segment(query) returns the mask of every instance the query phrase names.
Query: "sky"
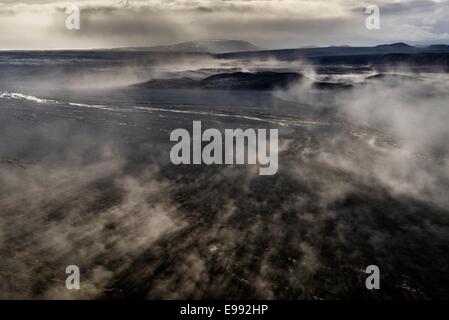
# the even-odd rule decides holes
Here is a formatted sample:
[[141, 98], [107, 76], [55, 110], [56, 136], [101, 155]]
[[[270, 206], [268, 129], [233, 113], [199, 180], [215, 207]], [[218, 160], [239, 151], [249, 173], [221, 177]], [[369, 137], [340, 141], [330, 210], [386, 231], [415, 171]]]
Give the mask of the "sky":
[[[144, 0], [93, 0], [71, 1], [43, 0], [0, 0], [0, 50], [19, 49], [55, 49], [100, 48], [162, 45], [201, 39], [231, 39], [248, 41], [266, 49], [337, 45], [373, 45], [382, 43], [405, 42], [412, 44], [449, 43], [449, 0]], [[380, 9], [380, 30], [368, 30], [365, 25], [366, 17], [365, 8], [370, 5], [377, 5]], [[65, 26], [65, 21], [68, 15], [65, 11], [66, 7], [74, 4], [80, 8], [80, 30], [68, 30]]]

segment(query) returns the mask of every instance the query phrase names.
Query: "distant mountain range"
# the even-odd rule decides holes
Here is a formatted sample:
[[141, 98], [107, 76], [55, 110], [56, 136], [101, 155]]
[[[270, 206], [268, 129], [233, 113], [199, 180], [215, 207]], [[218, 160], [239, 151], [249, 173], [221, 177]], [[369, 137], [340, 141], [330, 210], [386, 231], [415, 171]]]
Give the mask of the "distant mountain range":
[[385, 44], [369, 47], [334, 46], [326, 47], [289, 49], [267, 50], [248, 52], [240, 52], [221, 54], [217, 56], [224, 58], [236, 58], [240, 59], [251, 58], [275, 58], [281, 60], [292, 60], [304, 58], [330, 57], [347, 56], [351, 56], [397, 54], [439, 53], [449, 53], [449, 45], [431, 45], [427, 47], [417, 47], [402, 43], [396, 43], [392, 44]]
[[273, 59], [284, 61], [306, 60], [312, 63], [320, 65], [393, 65], [406, 64], [414, 66], [440, 66], [445, 70], [449, 70], [449, 45], [443, 44], [436, 44], [425, 46], [414, 46], [404, 43], [383, 44], [369, 47], [352, 47], [347, 45], [341, 46], [315, 47], [286, 49], [264, 50], [246, 41], [230, 40], [202, 40], [200, 41], [191, 41], [172, 45], [151, 47], [122, 48], [106, 50], [108, 52], [112, 52], [132, 54], [141, 54], [152, 53], [152, 57], [166, 58], [181, 55], [210, 55], [220, 59], [230, 59], [249, 60], [253, 59], [262, 60]]
[[185, 42], [171, 45], [147, 47], [134, 47], [115, 49], [110, 50], [142, 51], [149, 52], [188, 53], [205, 53], [219, 55], [225, 58], [258, 57], [270, 56], [271, 57], [291, 59], [305, 57], [323, 57], [323, 56], [380, 54], [397, 53], [406, 53], [449, 52], [449, 45], [443, 44], [435, 44], [427, 46], [414, 46], [404, 43], [383, 44], [375, 46], [365, 47], [354, 47], [346, 45], [342, 46], [314, 47], [285, 49], [265, 50], [247, 41], [218, 39], [216, 40], [202, 40]]
[[197, 53], [210, 53], [215, 54], [235, 52], [242, 52], [262, 50], [260, 48], [250, 43], [245, 41], [233, 40], [224, 40], [219, 39], [215, 40], [202, 40], [185, 42], [176, 44], [163, 46], [145, 47], [125, 48], [131, 50], [145, 51], [158, 52], [174, 52]]
[[189, 57], [197, 59], [210, 57], [215, 59], [248, 61], [253, 60], [304, 61], [311, 64], [323, 66], [368, 66], [382, 67], [387, 66], [401, 66], [405, 65], [415, 67], [432, 68], [436, 71], [449, 72], [449, 45], [443, 44], [434, 44], [426, 46], [414, 46], [404, 43], [383, 44], [369, 47], [334, 46], [324, 47], [316, 47], [289, 49], [263, 50], [248, 42], [232, 40], [204, 40], [202, 41], [193, 41], [167, 46], [128, 48], [121, 48], [82, 50], [15, 51], [4, 51], [0, 57], [0, 61], [10, 61], [14, 59], [19, 59], [24, 62], [29, 59], [33, 60], [38, 59], [53, 59], [57, 61], [66, 61], [70, 63], [79, 62], [96, 65], [101, 61], [105, 63], [127, 63], [131, 61], [136, 64], [153, 64], [163, 61], [176, 61], [177, 59]]

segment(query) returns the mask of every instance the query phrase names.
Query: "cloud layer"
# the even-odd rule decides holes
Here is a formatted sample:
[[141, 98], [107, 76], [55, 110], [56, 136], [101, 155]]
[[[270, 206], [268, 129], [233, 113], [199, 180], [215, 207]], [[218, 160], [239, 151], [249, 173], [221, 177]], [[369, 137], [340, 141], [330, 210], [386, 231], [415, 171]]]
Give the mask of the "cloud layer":
[[[97, 0], [89, 1], [48, 1], [31, 0], [22, 2], [8, 1], [0, 3], [0, 49], [85, 48], [127, 46], [146, 46], [209, 38], [217, 38], [247, 40], [266, 48], [298, 47], [312, 45], [355, 44], [369, 44], [398, 41], [418, 42], [449, 42], [448, 26], [449, 4], [448, 0], [406, 0], [402, 1], [384, 0], [367, 1], [319, 0], [315, 1], [303, 0], [241, 0], [223, 1], [201, 0], [182, 0], [162, 1], [158, 0], [114, 1]], [[365, 28], [365, 19], [364, 8], [371, 4], [378, 4], [381, 10], [381, 30], [371, 32]], [[65, 29], [65, 6], [76, 3], [81, 9], [81, 30], [71, 31]]]

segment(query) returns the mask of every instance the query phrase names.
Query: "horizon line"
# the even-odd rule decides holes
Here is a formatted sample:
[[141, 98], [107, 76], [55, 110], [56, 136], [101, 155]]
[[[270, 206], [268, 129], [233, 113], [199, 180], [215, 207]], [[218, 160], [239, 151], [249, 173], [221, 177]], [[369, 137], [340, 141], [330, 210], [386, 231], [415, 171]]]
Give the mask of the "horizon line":
[[[398, 41], [396, 42], [382, 43], [370, 45], [342, 44], [316, 45], [312, 45], [297, 47], [271, 48], [267, 48], [259, 47], [260, 50], [250, 50], [247, 52], [256, 51], [269, 51], [284, 50], [307, 49], [329, 48], [334, 47], [368, 48], [386, 45], [404, 44], [411, 47], [424, 48], [436, 45], [442, 45], [449, 46], [449, 43], [437, 43], [439, 42], [422, 44], [411, 44], [407, 42]], [[48, 48], [26, 49], [4, 49], [0, 48], [0, 52], [9, 52], [42, 51], [83, 51], [108, 50], [131, 49], [157, 48], [158, 47], [175, 46], [179, 44], [183, 44], [188, 42], [203, 41], [207, 40], [188, 40], [190, 41], [181, 42], [165, 45], [132, 46], [103, 47], [77, 48]], [[209, 53], [207, 52], [184, 51], [184, 53]], [[222, 41], [235, 41], [229, 39], [217, 39]], [[175, 52], [183, 53], [183, 51], [167, 51], [167, 52]], [[243, 40], [235, 40], [244, 42], [253, 43]], [[161, 53], [165, 51], [157, 51]], [[216, 39], [209, 39], [212, 40], [218, 40]]]

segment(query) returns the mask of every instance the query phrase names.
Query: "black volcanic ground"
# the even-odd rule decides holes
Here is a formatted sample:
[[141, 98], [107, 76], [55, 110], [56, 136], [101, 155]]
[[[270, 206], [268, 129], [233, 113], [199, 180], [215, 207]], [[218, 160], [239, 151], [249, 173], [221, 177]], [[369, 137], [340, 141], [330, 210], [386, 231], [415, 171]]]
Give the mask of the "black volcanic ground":
[[[313, 80], [308, 65], [287, 65], [282, 61], [261, 65], [260, 61], [246, 61], [245, 68], [234, 61], [210, 60], [210, 54], [185, 54], [162, 58], [158, 53], [80, 52], [2, 53], [0, 83], [0, 298], [192, 299], [420, 299], [449, 297], [449, 218], [447, 195], [449, 191], [447, 109], [447, 74], [409, 72], [412, 68], [434, 70], [424, 63], [404, 70], [391, 70], [385, 65], [315, 65]], [[170, 132], [178, 127], [190, 130], [194, 120], [201, 120], [205, 128], [278, 128], [280, 135], [279, 173], [274, 176], [260, 177], [256, 166], [174, 166], [169, 162]], [[81, 269], [81, 291], [65, 290], [65, 266], [76, 263]], [[373, 263], [381, 268], [381, 291], [365, 290], [365, 268]], [[347, 90], [327, 90], [339, 86]]]

